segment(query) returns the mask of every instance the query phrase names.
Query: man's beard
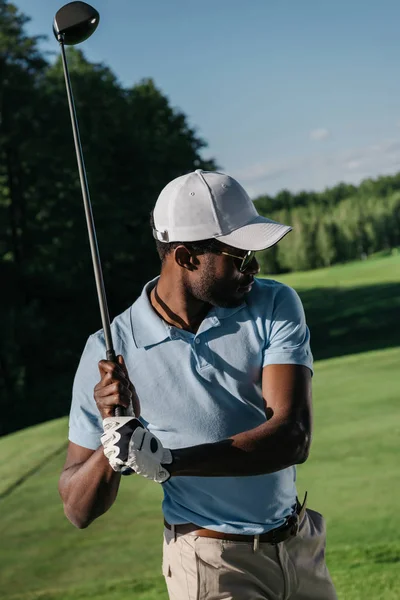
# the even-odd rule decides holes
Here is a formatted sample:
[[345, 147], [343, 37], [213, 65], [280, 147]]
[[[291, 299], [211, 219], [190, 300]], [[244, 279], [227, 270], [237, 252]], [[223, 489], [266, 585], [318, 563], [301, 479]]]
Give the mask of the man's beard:
[[226, 308], [233, 308], [243, 304], [246, 294], [238, 292], [238, 287], [241, 283], [236, 280], [216, 280], [212, 273], [207, 273], [195, 285], [191, 287], [191, 293], [196, 299], [207, 303], [215, 307]]

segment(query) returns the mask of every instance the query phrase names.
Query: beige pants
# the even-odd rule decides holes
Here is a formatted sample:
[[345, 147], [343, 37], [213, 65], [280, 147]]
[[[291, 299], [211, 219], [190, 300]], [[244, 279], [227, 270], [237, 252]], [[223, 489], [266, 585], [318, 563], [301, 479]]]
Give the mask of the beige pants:
[[326, 528], [322, 515], [308, 508], [297, 533], [298, 535], [276, 545], [260, 543], [258, 548], [248, 542], [235, 542], [201, 537], [190, 534], [174, 536], [171, 530], [164, 529], [163, 564], [163, 572], [167, 585], [170, 600], [337, 600], [335, 590], [325, 563]]

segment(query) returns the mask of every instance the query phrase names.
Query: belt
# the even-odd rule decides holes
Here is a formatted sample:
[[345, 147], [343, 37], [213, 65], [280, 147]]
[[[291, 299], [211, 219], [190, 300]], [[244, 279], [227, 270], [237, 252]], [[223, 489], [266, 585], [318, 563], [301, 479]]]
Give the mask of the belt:
[[306, 510], [307, 492], [301, 505], [297, 498], [296, 512], [287, 518], [284, 524], [279, 527], [265, 533], [254, 535], [235, 534], [216, 531], [211, 529], [201, 528], [197, 525], [190, 523], [171, 525], [164, 519], [164, 524], [166, 528], [173, 531], [177, 535], [191, 534], [197, 536], [217, 539], [229, 541], [250, 542], [254, 543], [255, 539], [261, 543], [277, 544], [286, 540], [291, 537], [297, 535], [300, 524], [304, 516]]

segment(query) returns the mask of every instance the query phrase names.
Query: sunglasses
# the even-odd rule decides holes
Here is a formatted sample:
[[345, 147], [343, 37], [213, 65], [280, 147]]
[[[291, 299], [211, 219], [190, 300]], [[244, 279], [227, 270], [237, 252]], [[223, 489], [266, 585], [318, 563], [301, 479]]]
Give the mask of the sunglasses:
[[240, 261], [239, 271], [242, 273], [245, 271], [253, 260], [255, 256], [256, 252], [248, 250], [244, 256], [240, 256], [234, 255], [224, 251], [222, 251], [219, 253], [236, 259]]

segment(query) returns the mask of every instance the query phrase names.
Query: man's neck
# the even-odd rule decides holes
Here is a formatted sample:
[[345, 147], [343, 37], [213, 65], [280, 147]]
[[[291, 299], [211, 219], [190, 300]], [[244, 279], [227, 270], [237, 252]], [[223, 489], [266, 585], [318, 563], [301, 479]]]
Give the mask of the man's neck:
[[150, 293], [150, 301], [153, 308], [162, 319], [170, 325], [189, 331], [196, 333], [201, 324], [211, 307], [211, 305], [195, 299], [185, 291], [182, 285], [172, 285], [161, 276], [157, 283], [152, 289]]

